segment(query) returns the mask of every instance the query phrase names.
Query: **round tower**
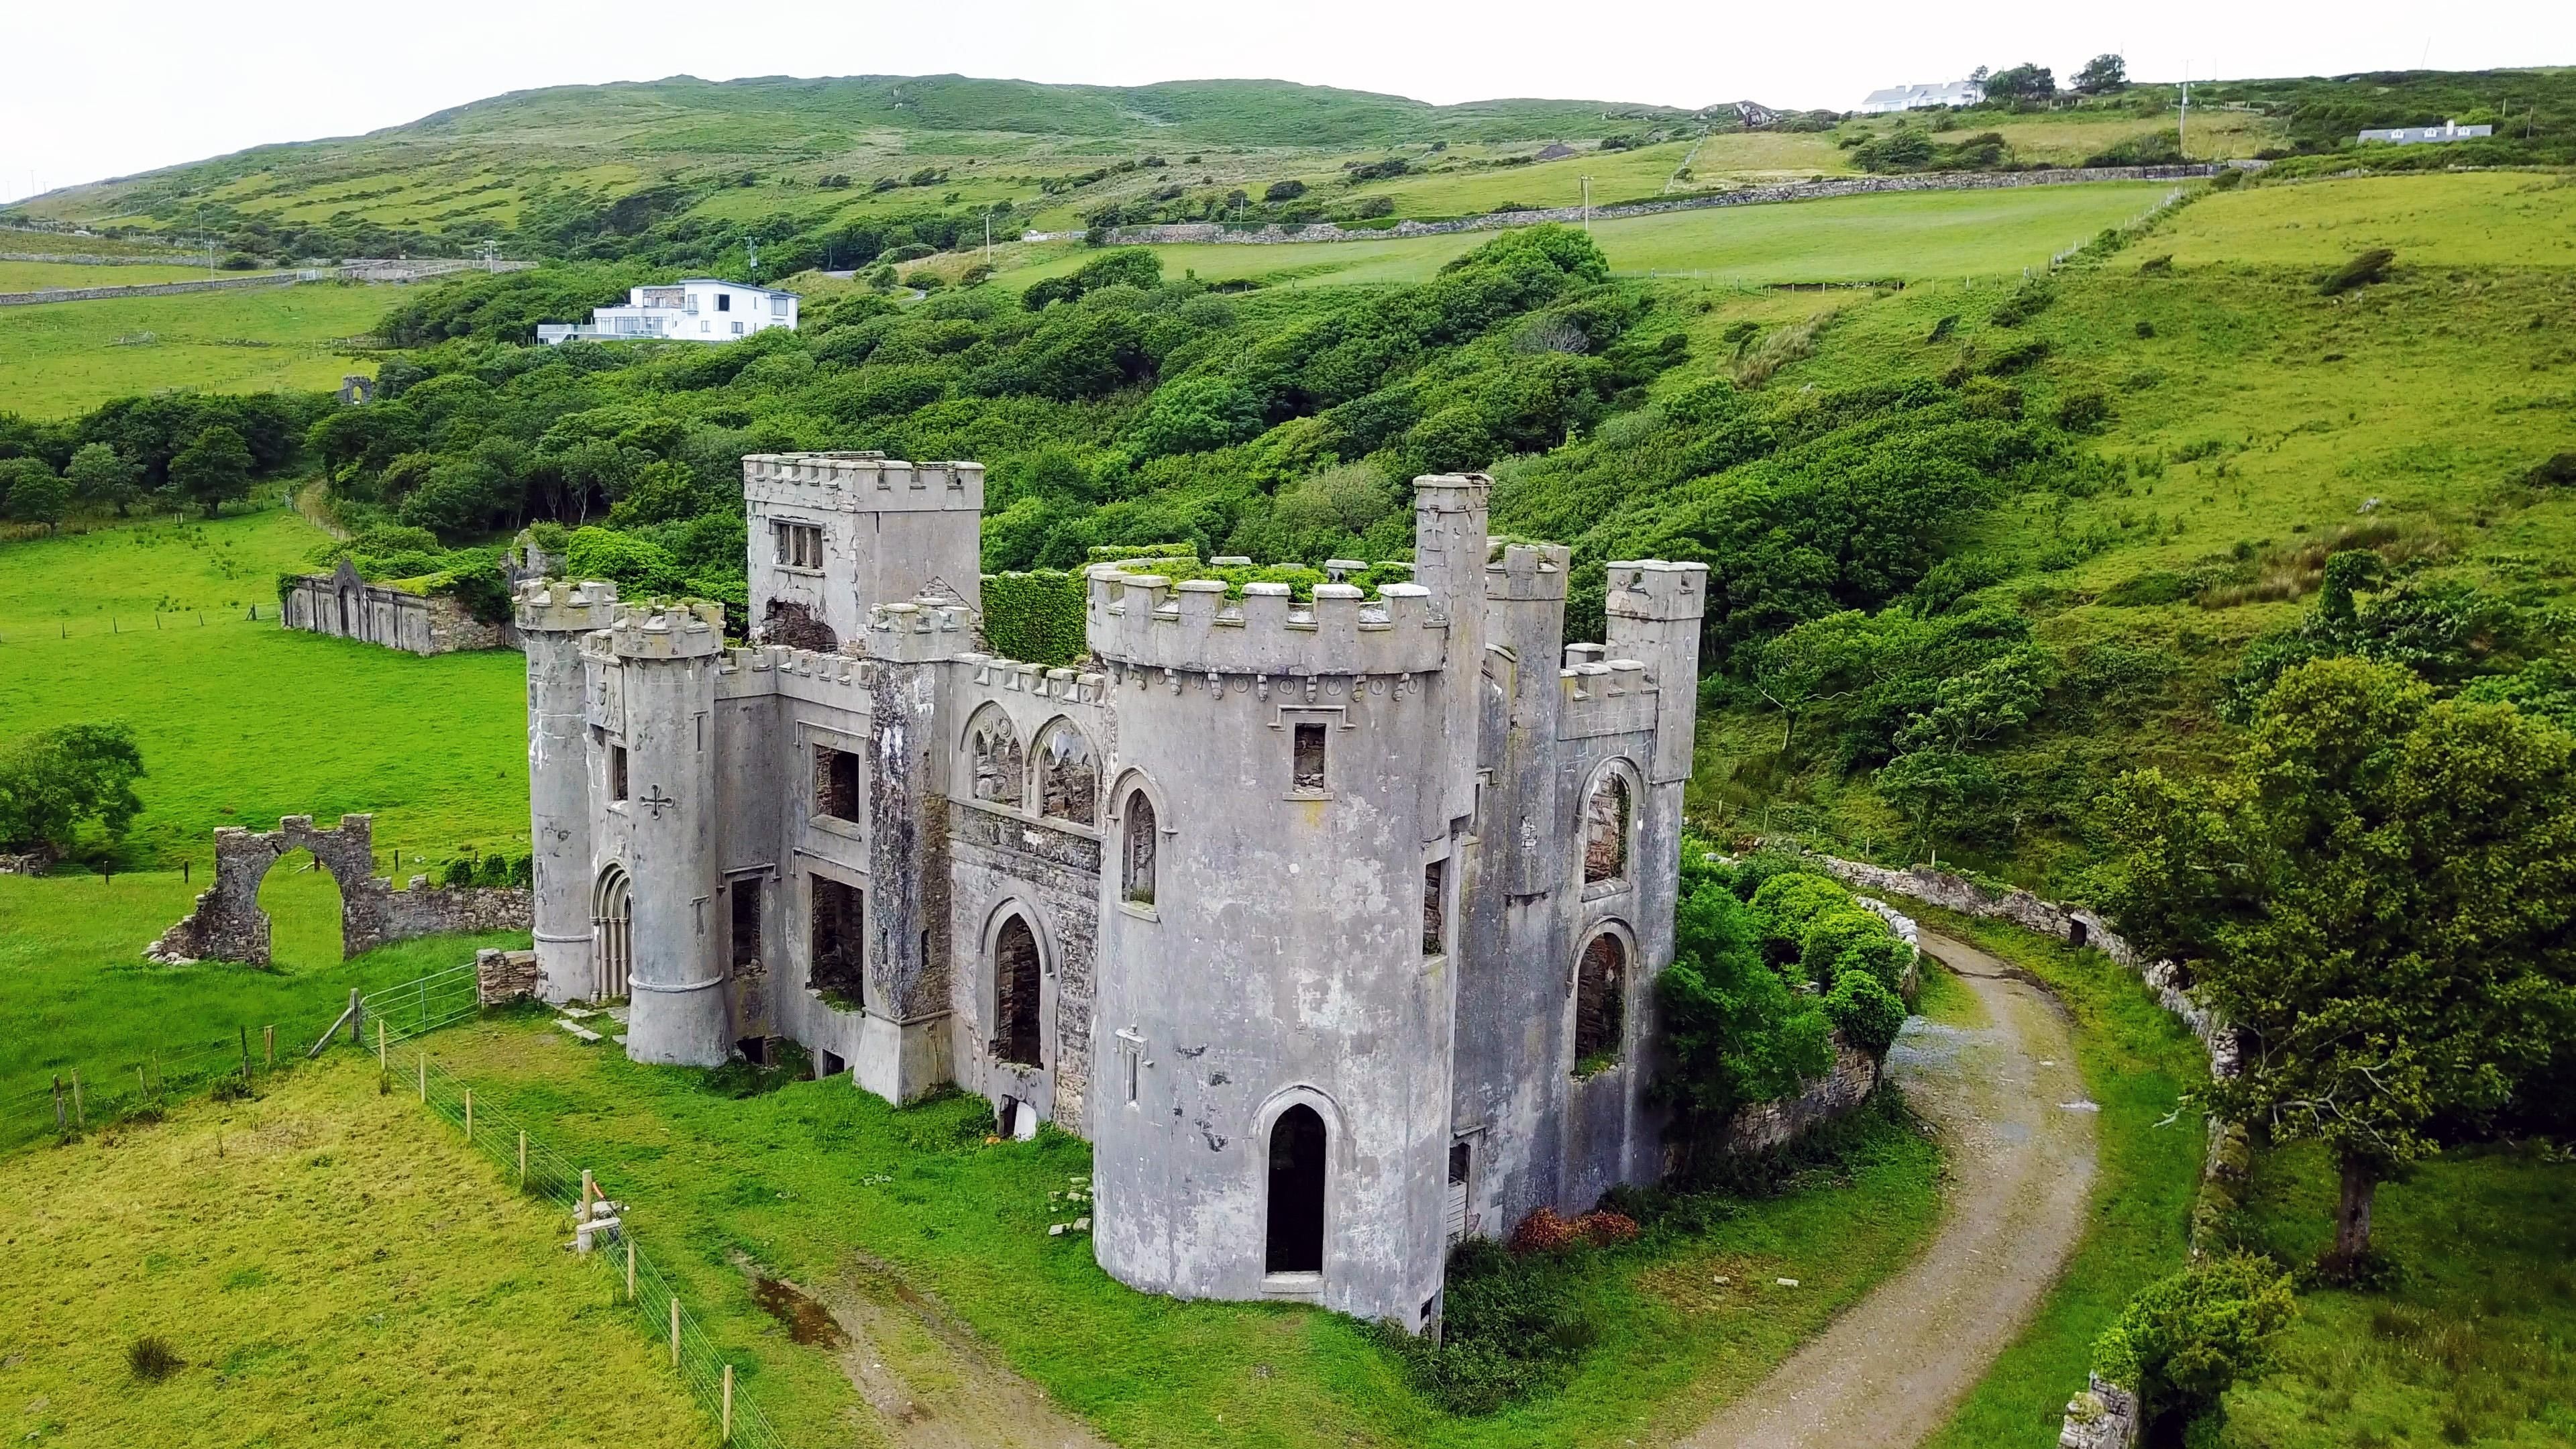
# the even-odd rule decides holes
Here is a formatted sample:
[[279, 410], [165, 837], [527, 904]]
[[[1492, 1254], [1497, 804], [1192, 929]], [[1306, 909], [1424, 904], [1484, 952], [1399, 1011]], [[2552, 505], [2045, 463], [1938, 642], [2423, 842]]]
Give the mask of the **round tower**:
[[623, 678], [627, 794], [611, 808], [623, 811], [633, 916], [627, 1055], [641, 1062], [711, 1066], [723, 1063], [729, 1052], [719, 924], [712, 717], [722, 637], [720, 605], [703, 604], [688, 608], [617, 607], [604, 641]]
[[1089, 641], [1104, 660], [1119, 721], [1103, 867], [1093, 1079], [1098, 1262], [1122, 1282], [1175, 1296], [1299, 1300], [1419, 1328], [1435, 1313], [1442, 1272], [1454, 982], [1436, 902], [1449, 846], [1444, 681], [1452, 625], [1420, 584], [1388, 584], [1374, 601], [1349, 585], [1318, 584], [1311, 605], [1296, 604], [1285, 585], [1253, 583], [1232, 603], [1222, 582], [1102, 572], [1090, 580]]
[[588, 741], [585, 723], [585, 669], [579, 644], [583, 635], [608, 626], [616, 587], [606, 582], [551, 583], [540, 578], [521, 585], [515, 613], [527, 660], [534, 945], [539, 969], [538, 993], [551, 1004], [594, 994], [590, 892], [593, 861]]

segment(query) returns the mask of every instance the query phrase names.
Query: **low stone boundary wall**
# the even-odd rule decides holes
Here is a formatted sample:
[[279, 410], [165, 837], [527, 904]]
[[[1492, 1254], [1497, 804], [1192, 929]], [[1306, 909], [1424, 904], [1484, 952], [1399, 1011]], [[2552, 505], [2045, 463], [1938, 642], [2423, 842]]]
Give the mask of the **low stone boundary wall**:
[[192, 913], [172, 926], [145, 951], [146, 960], [173, 966], [213, 958], [265, 966], [271, 962], [271, 921], [256, 903], [262, 880], [279, 859], [298, 848], [308, 850], [341, 888], [344, 959], [390, 942], [436, 933], [532, 929], [532, 892], [517, 887], [431, 887], [426, 876], [411, 877], [408, 890], [395, 891], [389, 878], [373, 876], [372, 815], [348, 814], [331, 830], [316, 829], [310, 816], [284, 816], [275, 832], [255, 832], [235, 826], [215, 830], [215, 882], [197, 897]]
[[1722, 1140], [1725, 1151], [1749, 1155], [1781, 1145], [1855, 1109], [1877, 1090], [1883, 1078], [1881, 1062], [1868, 1052], [1846, 1044], [1838, 1033], [1833, 1037], [1834, 1063], [1827, 1076], [1812, 1083], [1797, 1097], [1739, 1108], [1725, 1125]]
[[1704, 195], [1591, 208], [1569, 207], [1526, 209], [1439, 221], [1404, 221], [1386, 228], [1345, 227], [1326, 221], [1292, 228], [1274, 223], [1258, 229], [1231, 229], [1219, 223], [1188, 223], [1112, 227], [1107, 238], [1112, 245], [1198, 244], [1267, 244], [1364, 241], [1512, 228], [1546, 222], [1595, 221], [1707, 208], [1780, 203], [1892, 192], [2005, 189], [2030, 186], [2205, 178], [2227, 169], [2252, 169], [2262, 163], [2239, 167], [2221, 163], [2165, 166], [2070, 168], [2001, 173], [1929, 173], [1755, 186]]
[[481, 623], [453, 598], [415, 594], [361, 579], [345, 558], [333, 573], [295, 575], [281, 593], [280, 620], [282, 627], [361, 641], [425, 656], [461, 650], [517, 647], [519, 642], [513, 625]]
[[486, 948], [477, 951], [475, 959], [478, 1004], [488, 1006], [535, 997], [541, 978], [534, 950], [507, 951]]
[[28, 292], [0, 293], [0, 306], [33, 305], [68, 301], [95, 300], [269, 287], [290, 286], [298, 281], [296, 273], [282, 273], [214, 278], [192, 281], [81, 288], [51, 289]]

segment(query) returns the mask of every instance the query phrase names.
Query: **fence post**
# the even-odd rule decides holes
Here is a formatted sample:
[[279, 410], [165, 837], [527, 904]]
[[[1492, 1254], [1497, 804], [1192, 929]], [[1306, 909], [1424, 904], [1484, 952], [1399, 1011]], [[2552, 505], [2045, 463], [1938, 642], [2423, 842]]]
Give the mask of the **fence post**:
[[73, 1069], [71, 1073], [72, 1099], [76, 1126], [85, 1132], [86, 1124], [81, 1080], [77, 1069]]
[[463, 1090], [463, 1124], [465, 1139], [468, 1144], [472, 1143], [473, 1133], [473, 1097], [470, 1087]]
[[[53, 1078], [53, 1101], [57, 1124], [58, 1133], [67, 1130], [67, 1121], [61, 1077], [58, 1075]], [[676, 1344], [676, 1318], [675, 1320], [675, 1346]]]
[[246, 1023], [238, 1027], [240, 1042], [241, 1068], [245, 1089], [253, 1085], [252, 1069], [247, 1044], [247, 1032]]
[[[358, 988], [352, 986], [350, 996], [351, 1045], [363, 1045], [363, 1034], [362, 1030], [364, 1014], [363, 998]], [[380, 1044], [382, 1038], [381, 1021], [380, 1024]]]
[[[631, 1234], [626, 1234], [625, 1272], [627, 1297], [630, 1304], [636, 1300], [636, 1250]], [[624, 1232], [622, 1223], [620, 1232]]]
[[722, 1442], [729, 1444], [731, 1440], [733, 1390], [734, 1372], [733, 1367], [729, 1362], [723, 1365], [722, 1382]]
[[669, 1323], [671, 1366], [676, 1370], [680, 1366], [681, 1343], [681, 1308], [675, 1292], [669, 1297]]
[[273, 1072], [275, 1063], [274, 1042], [275, 1025], [271, 1024], [264, 1027], [264, 1067]]
[[426, 1104], [426, 1054], [424, 1050], [417, 1055], [418, 1073], [418, 1087], [419, 1097], [422, 1103]]
[[380, 1017], [378, 1021], [378, 1045], [380, 1072], [388, 1070], [386, 1026]]
[[524, 1191], [527, 1179], [527, 1134], [523, 1128], [518, 1133], [518, 1149], [517, 1162], [519, 1187]]

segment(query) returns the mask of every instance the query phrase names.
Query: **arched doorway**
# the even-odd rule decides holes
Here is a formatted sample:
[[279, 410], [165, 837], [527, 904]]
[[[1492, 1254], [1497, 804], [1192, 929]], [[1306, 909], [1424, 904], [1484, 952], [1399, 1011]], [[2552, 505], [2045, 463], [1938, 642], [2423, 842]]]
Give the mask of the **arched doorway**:
[[342, 893], [332, 872], [320, 866], [311, 850], [297, 849], [283, 854], [263, 873], [256, 896], [257, 906], [270, 922], [269, 962], [280, 969], [303, 970], [337, 966], [344, 958]]
[[1269, 1273], [1318, 1273], [1323, 1266], [1327, 1130], [1318, 1112], [1302, 1103], [1290, 1107], [1275, 1121], [1270, 1136], [1268, 1210], [1265, 1271]]
[[994, 1052], [1001, 1061], [1031, 1067], [1042, 1067], [1041, 992], [1041, 960], [1035, 935], [1024, 916], [1014, 914], [1004, 923], [996, 938], [993, 966], [996, 995]]
[[632, 957], [632, 904], [629, 878], [620, 865], [611, 864], [602, 871], [594, 891], [594, 958], [596, 970], [594, 1000], [606, 1000], [628, 996]]

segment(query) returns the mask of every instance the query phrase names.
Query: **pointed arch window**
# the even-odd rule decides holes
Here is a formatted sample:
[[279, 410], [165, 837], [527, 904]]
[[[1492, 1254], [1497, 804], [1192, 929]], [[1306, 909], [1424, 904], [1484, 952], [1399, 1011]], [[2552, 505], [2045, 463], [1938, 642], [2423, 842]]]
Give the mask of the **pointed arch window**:
[[1122, 896], [1129, 902], [1150, 906], [1155, 902], [1157, 862], [1157, 820], [1152, 802], [1144, 789], [1131, 790], [1126, 799], [1122, 845]]

